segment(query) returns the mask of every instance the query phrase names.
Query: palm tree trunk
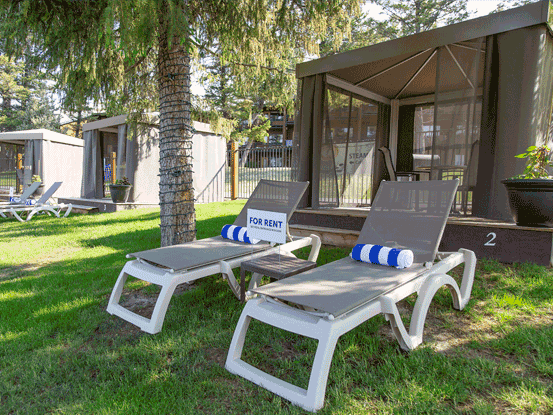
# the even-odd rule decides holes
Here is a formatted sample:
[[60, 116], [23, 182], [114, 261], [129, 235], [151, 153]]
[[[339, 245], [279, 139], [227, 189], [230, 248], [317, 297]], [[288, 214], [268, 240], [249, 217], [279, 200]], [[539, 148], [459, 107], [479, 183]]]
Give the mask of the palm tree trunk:
[[160, 110], [159, 137], [160, 149], [160, 207], [161, 247], [195, 240], [196, 233], [194, 201], [194, 192], [192, 180], [192, 137], [193, 133], [190, 112], [191, 108], [190, 81], [190, 56], [176, 37], [169, 43], [166, 33], [161, 32], [159, 42], [158, 62]]

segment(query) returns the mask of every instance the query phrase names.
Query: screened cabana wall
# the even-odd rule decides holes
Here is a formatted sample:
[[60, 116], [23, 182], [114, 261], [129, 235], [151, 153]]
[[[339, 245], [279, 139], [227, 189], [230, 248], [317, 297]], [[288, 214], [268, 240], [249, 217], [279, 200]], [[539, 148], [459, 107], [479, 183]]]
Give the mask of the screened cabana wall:
[[[159, 154], [158, 117], [151, 113], [150, 123], [140, 124], [133, 128], [126, 124], [127, 116], [123, 115], [87, 123], [83, 127], [83, 136], [85, 143], [84, 171], [81, 197], [88, 199], [103, 199], [110, 182], [126, 176], [132, 185], [129, 202], [138, 203], [159, 203]], [[224, 200], [224, 190], [226, 143], [222, 137], [212, 132], [208, 124], [193, 122], [195, 132], [192, 140], [193, 168], [193, 184], [197, 203], [204, 203]]]
[[24, 188], [29, 187], [33, 175], [39, 175], [46, 189], [58, 181], [63, 183], [56, 192], [54, 197], [74, 197], [79, 195], [82, 177], [83, 140], [44, 129], [29, 130], [0, 133], [0, 144], [16, 146], [22, 157], [21, 169], [17, 167], [17, 163], [10, 163], [5, 166], [15, 170], [18, 179], [11, 184], [14, 188], [16, 182]]
[[543, 1], [492, 15], [297, 65], [300, 98], [294, 139], [296, 178], [312, 182], [305, 204], [314, 208], [370, 204], [379, 184], [388, 175], [383, 158], [377, 149], [383, 145], [390, 148], [397, 171], [421, 171], [421, 179], [446, 179], [457, 178], [461, 181], [456, 202], [456, 211], [485, 218], [511, 220], [506, 192], [499, 181], [523, 172], [525, 161], [513, 157], [532, 145], [549, 141], [552, 104], [552, 76], [553, 41], [549, 27], [550, 2]]

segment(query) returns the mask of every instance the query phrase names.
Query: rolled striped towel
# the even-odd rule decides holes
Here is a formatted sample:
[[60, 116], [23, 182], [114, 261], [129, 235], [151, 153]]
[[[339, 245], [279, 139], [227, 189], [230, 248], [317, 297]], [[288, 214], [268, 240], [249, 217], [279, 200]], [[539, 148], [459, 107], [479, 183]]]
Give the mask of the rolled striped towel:
[[233, 225], [225, 225], [222, 229], [221, 233], [222, 237], [228, 239], [247, 243], [252, 244], [256, 244], [261, 241], [257, 239], [249, 238], [247, 234], [247, 227], [241, 227]]
[[362, 244], [357, 244], [353, 249], [350, 255], [353, 259], [364, 262], [389, 266], [401, 269], [410, 267], [413, 263], [414, 255], [412, 251], [385, 247], [380, 245]]

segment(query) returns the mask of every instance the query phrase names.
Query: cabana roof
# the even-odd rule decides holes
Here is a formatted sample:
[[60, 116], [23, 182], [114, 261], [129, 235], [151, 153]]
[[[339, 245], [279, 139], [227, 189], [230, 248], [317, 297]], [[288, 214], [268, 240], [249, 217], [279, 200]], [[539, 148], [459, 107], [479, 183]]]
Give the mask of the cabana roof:
[[11, 144], [23, 145], [27, 140], [44, 140], [83, 147], [83, 140], [70, 136], [45, 129], [34, 129], [32, 130], [28, 130], [0, 133], [0, 142], [5, 142]]
[[[116, 116], [95, 121], [89, 122], [83, 125], [83, 132], [95, 130], [117, 133], [117, 126], [126, 124], [128, 115], [124, 114], [122, 115]], [[207, 133], [214, 133], [209, 124], [192, 121], [193, 128], [197, 131]], [[146, 114], [147, 123], [152, 126], [157, 127], [159, 123], [159, 113], [155, 112]]]
[[[352, 86], [359, 88], [365, 97], [370, 90], [369, 98], [388, 104], [391, 99], [402, 99], [435, 93], [437, 48], [445, 45], [448, 52], [448, 63], [442, 60], [443, 70], [450, 74], [457, 73], [456, 77], [449, 76], [447, 89], [458, 92], [460, 85], [466, 85], [466, 79], [459, 70], [448, 71], [448, 67], [463, 68], [466, 60], [471, 58], [471, 53], [479, 44], [472, 41], [478, 38], [541, 24], [548, 24], [550, 13], [550, 2], [538, 2], [521, 7], [401, 38], [315, 60], [296, 65], [296, 73], [298, 78], [319, 74], [327, 74], [327, 81], [338, 86], [345, 81], [350, 84], [347, 89], [353, 91]], [[484, 59], [480, 60], [480, 71], [484, 70]], [[441, 85], [443, 93], [445, 86]]]

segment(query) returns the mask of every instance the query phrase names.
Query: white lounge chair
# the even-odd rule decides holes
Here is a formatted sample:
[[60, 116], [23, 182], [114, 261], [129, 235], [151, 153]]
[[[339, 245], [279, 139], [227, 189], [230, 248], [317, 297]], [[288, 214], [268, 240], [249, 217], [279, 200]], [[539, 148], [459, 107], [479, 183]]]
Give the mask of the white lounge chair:
[[[224, 239], [220, 236], [194, 241], [188, 243], [128, 254], [126, 258], [135, 258], [125, 264], [114, 287], [108, 303], [107, 311], [137, 326], [147, 333], [155, 334], [161, 330], [169, 302], [176, 287], [180, 284], [193, 281], [207, 276], [222, 273], [227, 280], [234, 294], [240, 299], [240, 287], [234, 276], [232, 269], [240, 266], [240, 262], [279, 252], [284, 255], [294, 255], [290, 252], [311, 245], [309, 260], [316, 261], [320, 246], [320, 239], [314, 235], [276, 246], [263, 242], [255, 245]], [[289, 182], [261, 180], [234, 222], [236, 226], [247, 227], [247, 209], [254, 209], [286, 213], [288, 221], [308, 186], [307, 182]], [[162, 287], [150, 319], [141, 316], [125, 308], [119, 303], [124, 285], [129, 275]]]
[[[35, 204], [30, 206], [26, 205], [9, 205], [0, 207], [0, 216], [7, 218], [6, 213], [9, 213], [21, 222], [23, 222], [31, 220], [33, 216], [39, 213], [44, 213], [53, 214], [60, 219], [60, 214], [62, 210], [66, 210], [64, 217], [68, 216], [72, 209], [72, 204], [64, 204], [52, 203], [50, 200], [54, 194], [59, 188], [63, 182], [56, 182], [47, 190], [46, 190], [39, 200]], [[26, 217], [23, 216], [26, 212]]]
[[0, 206], [13, 205], [27, 205], [30, 198], [42, 183], [40, 182], [34, 182], [29, 186], [24, 190], [24, 192], [18, 197], [13, 199], [16, 201], [0, 202]]
[[[476, 259], [472, 251], [462, 249], [458, 252], [437, 254], [441, 261], [434, 262], [458, 183], [454, 181], [382, 182], [357, 242], [413, 250], [415, 263], [409, 268], [399, 269], [386, 266], [360, 262], [348, 257], [274, 283], [252, 290], [249, 294], [259, 296], [247, 302], [238, 322], [226, 360], [226, 369], [255, 383], [309, 411], [316, 411], [323, 406], [329, 370], [336, 344], [339, 337], [376, 315], [383, 314], [390, 321], [393, 332], [403, 350], [411, 350], [422, 342], [424, 322], [432, 299], [439, 288], [445, 285], [452, 294], [454, 308], [461, 309], [467, 304], [472, 289]], [[275, 327], [319, 340], [307, 389], [300, 388], [275, 377], [241, 360], [247, 329], [252, 318]], [[408, 332], [404, 327], [396, 303], [414, 293], [418, 294]], [[463, 263], [465, 266], [461, 286], [446, 272]]]

